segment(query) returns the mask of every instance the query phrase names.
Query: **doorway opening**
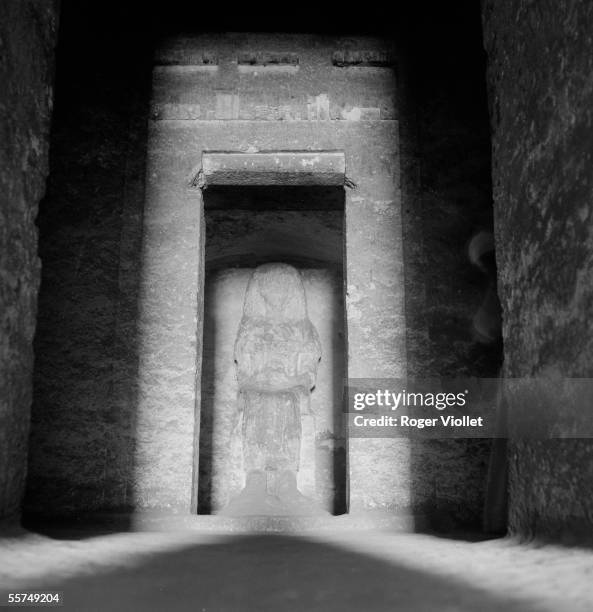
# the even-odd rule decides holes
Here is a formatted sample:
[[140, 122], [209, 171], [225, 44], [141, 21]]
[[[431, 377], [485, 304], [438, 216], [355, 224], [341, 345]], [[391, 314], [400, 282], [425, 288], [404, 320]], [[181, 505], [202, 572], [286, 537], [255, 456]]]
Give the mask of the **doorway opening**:
[[238, 428], [237, 383], [233, 355], [247, 284], [255, 268], [265, 263], [282, 263], [291, 265], [299, 271], [305, 291], [309, 318], [317, 330], [321, 341], [322, 355], [311, 400], [314, 422], [313, 438], [301, 442], [300, 487], [324, 509], [334, 514], [344, 513], [346, 505], [346, 442], [342, 419], [342, 394], [346, 355], [343, 258], [344, 188], [339, 186], [249, 185], [215, 185], [203, 190], [206, 233], [201, 401], [197, 480], [198, 514], [218, 513], [244, 487], [240, 432]]

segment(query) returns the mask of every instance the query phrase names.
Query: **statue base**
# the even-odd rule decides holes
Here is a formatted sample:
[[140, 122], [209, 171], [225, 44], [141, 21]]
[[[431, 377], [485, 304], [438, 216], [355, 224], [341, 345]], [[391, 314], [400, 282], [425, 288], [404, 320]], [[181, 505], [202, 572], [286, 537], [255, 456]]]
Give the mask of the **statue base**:
[[252, 471], [247, 476], [245, 488], [223, 509], [216, 514], [223, 516], [235, 517], [246, 516], [322, 516], [329, 515], [328, 511], [323, 510], [311, 499], [303, 495], [297, 488], [296, 474], [289, 470], [281, 471], [267, 470], [265, 471]]

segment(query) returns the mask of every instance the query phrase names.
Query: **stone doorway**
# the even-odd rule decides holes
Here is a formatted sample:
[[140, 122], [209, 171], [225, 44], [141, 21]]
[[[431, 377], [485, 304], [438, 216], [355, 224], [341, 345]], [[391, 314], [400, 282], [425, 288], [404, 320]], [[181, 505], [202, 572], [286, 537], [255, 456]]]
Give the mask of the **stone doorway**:
[[[342, 155], [322, 152], [309, 167], [306, 162], [314, 158], [308, 153], [284, 155], [285, 166], [274, 172], [278, 159], [272, 154], [219, 157], [229, 174], [222, 180], [205, 162], [205, 180], [215, 182], [203, 190], [206, 241], [205, 246], [204, 309], [200, 425], [195, 454], [199, 464], [197, 475], [197, 510], [199, 514], [218, 513], [245, 485], [242, 467], [242, 443], [237, 421], [237, 384], [233, 351], [242, 312], [247, 284], [255, 268], [265, 263], [285, 263], [297, 269], [303, 282], [310, 320], [319, 333], [322, 355], [311, 400], [312, 417], [303, 421], [298, 489], [321, 508], [333, 514], [343, 514], [346, 504], [346, 443], [344, 432], [342, 399], [346, 356], [344, 313], [343, 233], [345, 196], [343, 185], [322, 184], [343, 179], [343, 174], [332, 179], [326, 169], [343, 162]], [[265, 175], [239, 169], [246, 160], [257, 165]], [[312, 169], [300, 174], [299, 167]], [[233, 164], [233, 157], [241, 161]]]
[[[137, 437], [134, 452], [134, 495], [141, 509], [163, 508], [179, 514], [216, 511], [229, 491], [219, 498], [204, 496], [205, 489], [217, 487], [200, 458], [206, 447], [201, 430], [204, 373], [213, 366], [202, 347], [206, 329], [203, 318], [209, 311], [207, 290], [216, 293], [213, 273], [232, 285], [224, 269], [236, 270], [237, 258], [254, 266], [276, 258], [317, 276], [328, 260], [343, 268], [343, 319], [347, 328], [347, 359], [343, 359], [344, 378], [400, 377], [406, 374], [405, 305], [400, 176], [399, 125], [393, 113], [395, 78], [389, 50], [381, 40], [359, 39], [364, 52], [345, 59], [336, 51], [356, 42], [312, 37], [279, 40], [260, 34], [226, 38], [202, 36], [193, 39], [168, 41], [158, 53], [154, 70], [148, 145], [146, 198], [143, 213], [142, 279], [140, 284], [138, 405], [136, 413]], [[334, 513], [403, 510], [410, 508], [410, 452], [406, 440], [351, 438], [343, 451], [342, 484], [324, 495], [324, 505]], [[243, 54], [255, 49], [280, 49], [279, 43], [298, 55], [298, 65], [263, 65], [242, 63]], [[277, 215], [278, 233], [250, 243], [239, 227], [258, 218], [263, 227], [265, 215]], [[227, 225], [244, 243], [237, 249], [228, 239], [215, 257], [207, 245], [206, 233], [218, 225]], [[336, 208], [343, 211], [341, 253], [324, 238], [322, 217], [336, 215]], [[263, 113], [259, 101], [262, 91], [276, 91], [283, 115]], [[299, 215], [308, 215], [307, 240], [318, 240], [317, 253], [311, 245], [304, 248]], [[210, 48], [220, 49], [216, 65], [202, 63]], [[332, 446], [322, 436], [316, 435], [315, 445]], [[272, 251], [252, 249], [256, 241]]]

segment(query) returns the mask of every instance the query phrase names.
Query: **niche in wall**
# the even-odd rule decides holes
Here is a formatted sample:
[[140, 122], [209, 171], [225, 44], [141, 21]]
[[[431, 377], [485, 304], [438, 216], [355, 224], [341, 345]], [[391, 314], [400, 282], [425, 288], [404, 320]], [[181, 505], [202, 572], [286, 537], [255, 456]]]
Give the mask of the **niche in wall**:
[[346, 452], [342, 418], [342, 389], [345, 370], [345, 336], [343, 290], [343, 234], [344, 192], [342, 187], [252, 186], [217, 186], [204, 190], [206, 235], [203, 352], [198, 484], [198, 513], [217, 513], [243, 486], [241, 435], [238, 427], [237, 390], [233, 352], [242, 312], [246, 287], [253, 270], [260, 264], [272, 262], [288, 263], [299, 269], [306, 293], [309, 317], [319, 333], [322, 346], [322, 358], [319, 365], [317, 383], [311, 397], [315, 418], [314, 451], [306, 451], [304, 443], [300, 453], [312, 452], [314, 457], [302, 457], [302, 464], [311, 466], [310, 475], [303, 479], [304, 492], [314, 498], [320, 506], [337, 515], [345, 511]]

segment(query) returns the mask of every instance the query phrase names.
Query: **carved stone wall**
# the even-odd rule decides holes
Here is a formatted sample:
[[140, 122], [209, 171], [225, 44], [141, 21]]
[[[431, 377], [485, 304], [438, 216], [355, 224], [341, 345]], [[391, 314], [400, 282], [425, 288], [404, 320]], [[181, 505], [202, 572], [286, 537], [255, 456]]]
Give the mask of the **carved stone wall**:
[[[358, 186], [346, 192], [345, 225], [349, 374], [354, 376], [399, 375], [405, 370], [402, 249], [399, 185], [398, 130], [396, 117], [393, 49], [375, 40], [340, 38], [331, 41], [324, 37], [240, 35], [175, 39], [161, 49], [154, 74], [153, 109], [149, 151], [148, 194], [145, 216], [145, 247], [154, 253], [155, 269], [146, 281], [153, 295], [177, 295], [182, 286], [199, 292], [196, 275], [187, 264], [195, 250], [180, 255], [178, 263], [162, 257], [163, 236], [190, 248], [192, 236], [199, 236], [199, 199], [187, 187], [187, 179], [194, 175], [202, 151], [344, 150], [348, 177]], [[407, 481], [400, 476], [405, 472], [406, 452], [399, 453], [397, 441], [365, 441], [369, 444], [350, 447], [351, 508], [391, 508], [398, 504]], [[163, 354], [163, 345], [184, 346], [191, 335], [191, 320], [187, 318], [187, 329], [170, 332], [153, 306], [146, 310], [146, 337], [158, 337]], [[163, 404], [165, 390], [150, 367], [141, 368], [141, 386], [146, 380], [146, 407], [139, 406], [157, 432], [156, 409], [148, 410], [148, 403]], [[156, 478], [174, 469], [157, 456], [158, 438], [150, 432], [142, 443], [143, 463]], [[194, 418], [189, 393], [181, 410], [178, 395], [176, 415], [184, 414], [184, 432]], [[274, 56], [243, 63], [242, 57], [264, 49]], [[194, 362], [189, 345], [182, 370], [189, 372]], [[170, 223], [185, 216], [185, 226], [171, 233]], [[177, 319], [182, 320], [182, 310], [195, 308], [191, 300], [179, 308]], [[383, 461], [395, 468], [377, 471], [374, 466]], [[189, 454], [183, 463], [186, 476], [192, 459]], [[341, 52], [350, 59], [336, 59], [335, 52]], [[171, 277], [174, 264], [177, 278]], [[174, 366], [181, 367], [179, 356]], [[179, 460], [174, 468], [179, 475]], [[288, 62], [283, 54], [291, 52]]]

